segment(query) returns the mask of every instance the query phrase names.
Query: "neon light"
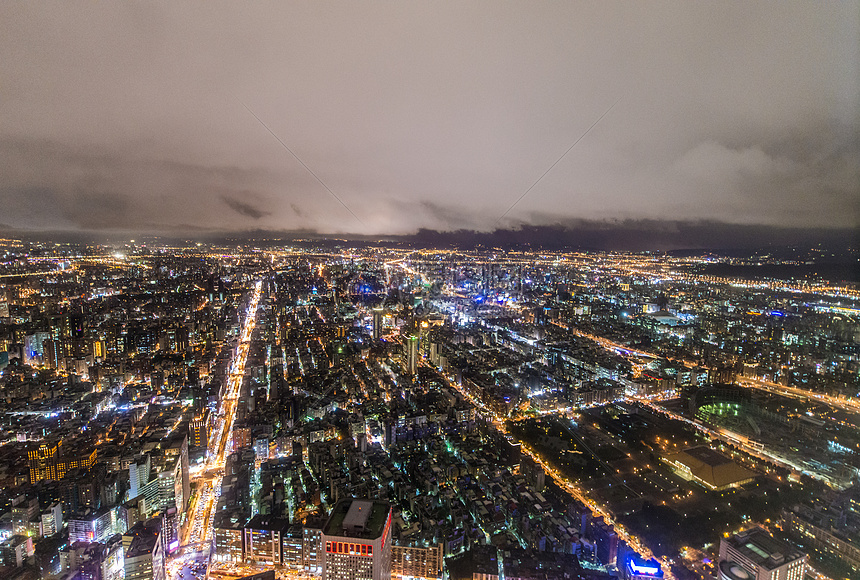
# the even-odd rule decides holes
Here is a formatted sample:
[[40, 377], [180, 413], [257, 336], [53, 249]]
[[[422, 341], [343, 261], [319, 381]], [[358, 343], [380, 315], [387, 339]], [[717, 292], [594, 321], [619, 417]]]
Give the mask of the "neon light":
[[390, 529], [392, 521], [392, 513], [393, 513], [390, 509], [389, 512], [386, 523], [384, 527], [381, 544], [381, 547], [384, 548], [386, 544]]
[[637, 575], [657, 577], [658, 578], [663, 576], [661, 568], [659, 564], [656, 560], [652, 559], [646, 562], [635, 556], [632, 556], [627, 562], [629, 569], [632, 573]]
[[367, 544], [333, 542], [326, 542], [326, 553], [344, 554], [366, 556], [372, 557], [374, 546]]
[[659, 568], [648, 566], [640, 566], [636, 564], [631, 562], [630, 566], [633, 571], [637, 573], [651, 574], [651, 575], [655, 574], [659, 572]]

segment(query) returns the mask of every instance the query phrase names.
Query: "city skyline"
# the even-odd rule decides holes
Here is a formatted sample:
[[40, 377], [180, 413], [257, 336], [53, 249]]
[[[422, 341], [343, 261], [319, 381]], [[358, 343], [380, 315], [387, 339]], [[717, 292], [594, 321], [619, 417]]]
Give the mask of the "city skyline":
[[19, 580], [860, 580], [860, 0], [715, 2], [593, 0], [348, 2], [337, 0], [80, 3], [12, 0], [0, 8], [0, 579]]
[[262, 572], [268, 580], [457, 580], [513, 578], [552, 580], [735, 580], [764, 575], [792, 580], [852, 580], [860, 562], [860, 453], [858, 359], [860, 296], [857, 280], [843, 278], [821, 245], [762, 252], [613, 252], [447, 247], [324, 239], [199, 242], [152, 238], [103, 243], [0, 237], [0, 576], [14, 580], [230, 580]]
[[701, 223], [849, 231], [858, 227], [858, 132], [860, 29], [854, 3], [755, 3], [739, 4], [521, 4], [347, 5], [330, 3], [247, 6], [231, 3], [203, 12], [192, 4], [80, 6], [57, 4], [8, 4], [0, 8], [7, 33], [0, 37], [7, 73], [0, 116], [0, 201], [4, 209], [0, 224], [8, 229], [170, 233], [262, 230], [361, 235], [404, 235], [420, 230], [485, 232], [586, 222], [643, 221], [668, 225]]

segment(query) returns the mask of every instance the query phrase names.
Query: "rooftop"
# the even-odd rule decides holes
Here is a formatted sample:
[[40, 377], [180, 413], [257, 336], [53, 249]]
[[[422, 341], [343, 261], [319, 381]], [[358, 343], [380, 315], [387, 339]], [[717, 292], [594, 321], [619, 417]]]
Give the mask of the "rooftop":
[[391, 507], [387, 502], [366, 500], [355, 500], [350, 499], [338, 501], [323, 529], [323, 533], [330, 536], [338, 536], [368, 539], [374, 539], [382, 536]]
[[744, 482], [756, 477], [756, 473], [743, 467], [720, 453], [705, 446], [698, 446], [667, 456], [666, 460], [676, 465], [683, 465], [694, 476], [699, 480], [712, 488], [719, 489], [727, 486]]
[[284, 532], [289, 526], [289, 522], [287, 519], [277, 518], [267, 515], [258, 514], [245, 524], [244, 528], [248, 529]]
[[739, 533], [723, 541], [727, 543], [742, 555], [763, 568], [770, 570], [804, 557], [805, 554], [792, 545], [779, 539], [775, 538], [762, 528], [755, 527]]

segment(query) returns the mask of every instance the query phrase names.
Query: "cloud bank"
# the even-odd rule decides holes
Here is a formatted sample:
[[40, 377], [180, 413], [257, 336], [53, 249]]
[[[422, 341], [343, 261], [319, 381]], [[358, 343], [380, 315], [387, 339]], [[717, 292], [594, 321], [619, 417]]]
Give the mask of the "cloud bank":
[[[493, 231], [499, 217], [617, 98], [622, 100], [498, 225], [511, 228], [551, 225], [563, 220], [709, 221], [800, 228], [856, 228], [860, 209], [860, 20], [854, 3], [756, 2], [751, 4], [480, 2], [302, 3], [120, 3], [78, 6], [60, 2], [4, 3], [0, 11], [4, 80], [0, 87], [0, 221], [20, 229], [178, 231], [193, 228], [242, 231], [252, 228], [369, 234], [405, 234], [424, 229]], [[359, 224], [241, 105], [245, 102], [361, 219]]]

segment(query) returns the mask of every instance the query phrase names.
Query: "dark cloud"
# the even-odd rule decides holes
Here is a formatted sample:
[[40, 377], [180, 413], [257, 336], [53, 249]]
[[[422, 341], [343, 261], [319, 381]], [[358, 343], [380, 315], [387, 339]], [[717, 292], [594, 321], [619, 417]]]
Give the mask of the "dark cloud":
[[[855, 3], [768, 2], [643, 4], [622, 2], [576, 3], [417, 2], [361, 5], [323, 0], [310, 5], [290, 1], [260, 6], [222, 2], [204, 12], [191, 2], [72, 5], [62, 2], [0, 3], [4, 81], [0, 86], [0, 178], [4, 222], [16, 227], [173, 230], [188, 227], [240, 231], [251, 227], [361, 234], [410, 233], [420, 230], [493, 232], [499, 217], [619, 96], [622, 100], [499, 224], [513, 231], [573, 220], [649, 220], [662, 223], [722, 223], [797, 228], [857, 228], [860, 181], [860, 26]], [[244, 101], [361, 220], [363, 227], [243, 108]]]
[[265, 211], [253, 206], [249, 203], [241, 201], [235, 198], [226, 195], [221, 198], [232, 210], [241, 215], [253, 218], [253, 219], [258, 220], [263, 217], [268, 215], [272, 212]]
[[631, 251], [665, 251], [682, 249], [699, 250], [745, 250], [816, 244], [820, 244], [832, 249], [841, 250], [860, 247], [857, 230], [851, 229], [809, 228], [791, 228], [771, 226], [732, 224], [704, 221], [693, 222], [648, 220], [572, 220], [565, 223], [545, 226], [525, 225], [515, 229], [502, 229], [486, 232], [463, 230], [444, 232], [421, 230], [412, 235], [393, 238], [403, 242], [441, 246], [463, 247], [536, 248], [551, 250], [571, 249]]
[[[793, 248], [808, 248], [814, 244], [826, 256], [833, 251], [842, 265], [857, 269], [856, 251], [860, 246], [860, 233], [857, 229], [819, 228], [796, 228], [772, 226], [734, 224], [706, 221], [614, 220], [568, 220], [554, 225], [523, 225], [517, 228], [480, 231], [465, 229], [446, 231], [423, 229], [409, 235], [337, 235], [333, 237], [305, 228], [289, 230], [248, 229], [237, 231], [226, 231], [189, 224], [180, 224], [169, 230], [159, 232], [158, 239], [163, 242], [193, 240], [217, 243], [252, 242], [256, 244], [337, 245], [347, 239], [354, 245], [411, 247], [428, 245], [466, 249], [482, 248], [562, 250], [583, 250], [699, 252], [710, 250], [725, 253], [764, 250], [771, 253]], [[28, 238], [75, 241], [114, 242], [140, 232], [140, 228], [109, 230], [26, 232]], [[7, 225], [0, 225], [0, 233], [9, 236], [21, 235], [25, 232]], [[154, 229], [155, 224], [143, 224]], [[858, 279], [856, 273], [849, 279]]]

